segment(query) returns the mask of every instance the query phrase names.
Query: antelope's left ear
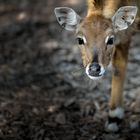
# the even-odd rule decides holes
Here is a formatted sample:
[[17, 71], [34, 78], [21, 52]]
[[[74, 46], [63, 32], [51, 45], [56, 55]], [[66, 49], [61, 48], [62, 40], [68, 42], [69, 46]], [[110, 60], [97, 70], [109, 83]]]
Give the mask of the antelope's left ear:
[[116, 32], [119, 31], [127, 29], [134, 21], [137, 13], [138, 8], [135, 6], [125, 6], [120, 8], [119, 8], [117, 12], [116, 12], [112, 18], [113, 27]]

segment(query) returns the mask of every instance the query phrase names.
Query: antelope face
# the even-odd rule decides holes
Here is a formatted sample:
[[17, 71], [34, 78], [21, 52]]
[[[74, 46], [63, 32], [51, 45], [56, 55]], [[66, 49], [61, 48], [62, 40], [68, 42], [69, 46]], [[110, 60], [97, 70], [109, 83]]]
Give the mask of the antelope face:
[[118, 31], [120, 31], [128, 28], [128, 26], [132, 24], [135, 18], [137, 11], [137, 7], [133, 6], [126, 6], [120, 8], [111, 19], [107, 19], [101, 14], [93, 14], [89, 15], [83, 19], [81, 19], [79, 15], [77, 15], [75, 11], [70, 8], [64, 7], [56, 8], [55, 11], [56, 16], [58, 21], [61, 26], [67, 30], [74, 31], [76, 32], [76, 39], [80, 49], [83, 62], [83, 64], [85, 67], [85, 71], [89, 78], [93, 79], [94, 80], [101, 78], [104, 74], [106, 70], [106, 69], [111, 62], [111, 61], [115, 47], [117, 36]]
[[113, 31], [111, 21], [100, 16], [96, 15], [96, 16], [87, 17], [81, 22], [76, 31], [76, 36], [78, 44], [80, 49], [83, 62], [83, 66], [84, 65], [86, 70], [86, 74], [92, 79], [98, 79], [102, 77], [103, 76], [108, 65], [110, 64], [114, 47], [115, 35], [115, 34]]

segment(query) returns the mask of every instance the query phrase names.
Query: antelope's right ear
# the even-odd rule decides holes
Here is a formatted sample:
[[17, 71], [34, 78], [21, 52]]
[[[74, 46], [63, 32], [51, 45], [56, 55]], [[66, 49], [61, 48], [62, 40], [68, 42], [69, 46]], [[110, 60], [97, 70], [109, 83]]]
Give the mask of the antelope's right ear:
[[65, 29], [70, 31], [74, 31], [80, 22], [81, 18], [78, 14], [77, 16], [77, 14], [73, 9], [66, 7], [57, 7], [57, 9], [56, 7], [54, 11], [57, 19], [57, 20], [61, 26]]

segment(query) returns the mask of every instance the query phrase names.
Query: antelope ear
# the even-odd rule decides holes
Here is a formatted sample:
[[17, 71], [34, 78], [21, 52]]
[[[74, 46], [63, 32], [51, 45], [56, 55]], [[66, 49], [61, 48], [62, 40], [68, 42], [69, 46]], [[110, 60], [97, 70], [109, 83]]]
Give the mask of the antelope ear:
[[135, 6], [125, 6], [118, 9], [118, 10], [112, 18], [113, 26], [113, 27], [115, 31], [119, 31], [127, 29], [134, 21], [137, 13], [138, 8]]
[[77, 14], [73, 9], [66, 7], [57, 7], [57, 9], [56, 7], [54, 11], [57, 19], [57, 20], [62, 27], [67, 30], [71, 31], [75, 30], [77, 26], [80, 22], [81, 19], [79, 15], [77, 15]]

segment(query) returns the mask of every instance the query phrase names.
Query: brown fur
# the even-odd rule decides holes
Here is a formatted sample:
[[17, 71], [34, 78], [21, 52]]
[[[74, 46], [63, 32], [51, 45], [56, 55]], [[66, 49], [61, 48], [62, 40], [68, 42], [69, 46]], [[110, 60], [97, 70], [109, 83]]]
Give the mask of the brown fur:
[[[87, 0], [88, 12], [87, 16], [88, 15], [89, 15], [93, 13], [99, 13], [99, 12], [103, 14], [104, 16], [105, 14], [105, 17], [111, 18], [114, 14], [117, 9], [122, 6], [136, 6], [140, 7], [140, 0]], [[139, 9], [138, 14], [140, 17], [140, 11]]]
[[[93, 49], [96, 48], [98, 55], [99, 63], [102, 63], [104, 67], [107, 67], [110, 62], [112, 61], [113, 68], [112, 79], [112, 90], [110, 102], [110, 109], [113, 109], [117, 107], [121, 107], [123, 104], [123, 95], [122, 97], [124, 78], [125, 80], [125, 73], [127, 65], [128, 53], [131, 34], [131, 28], [121, 32], [121, 33], [117, 35], [120, 37], [121, 41], [117, 44], [116, 45], [106, 49], [104, 41], [106, 36], [112, 34], [111, 26], [112, 26], [110, 18], [111, 18], [119, 7], [129, 5], [133, 6], [135, 5], [139, 7], [140, 8], [140, 1], [138, 0], [87, 0], [88, 8], [87, 15], [81, 23], [77, 30], [77, 35], [83, 35], [85, 36], [87, 40], [87, 44], [85, 46], [81, 47], [81, 52], [84, 66], [87, 66], [87, 64], [92, 63], [94, 58], [93, 54]], [[140, 15], [140, 10], [138, 12], [137, 19]]]

